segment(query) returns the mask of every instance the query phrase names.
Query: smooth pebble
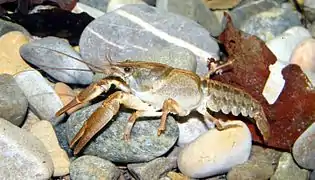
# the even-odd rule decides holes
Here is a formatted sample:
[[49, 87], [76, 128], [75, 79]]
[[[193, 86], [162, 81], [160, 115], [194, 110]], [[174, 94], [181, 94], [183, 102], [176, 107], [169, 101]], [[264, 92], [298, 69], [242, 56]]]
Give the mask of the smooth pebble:
[[0, 164], [0, 179], [6, 179], [23, 180], [27, 179], [38, 180], [48, 179], [52, 176], [54, 169], [52, 160], [47, 150], [44, 145], [39, 139], [29, 132], [16, 126], [4, 119], [0, 118], [0, 155], [1, 159]]
[[194, 141], [185, 147], [183, 149], [180, 153], [178, 159], [178, 167], [181, 172], [186, 175], [192, 178], [203, 178], [228, 172], [231, 168], [248, 160], [251, 151], [252, 139], [251, 134], [247, 126], [244, 122], [240, 121], [232, 121], [228, 123], [240, 125], [238, 127], [225, 129], [226, 130], [221, 131], [214, 129], [209, 130], [208, 132], [200, 136]]

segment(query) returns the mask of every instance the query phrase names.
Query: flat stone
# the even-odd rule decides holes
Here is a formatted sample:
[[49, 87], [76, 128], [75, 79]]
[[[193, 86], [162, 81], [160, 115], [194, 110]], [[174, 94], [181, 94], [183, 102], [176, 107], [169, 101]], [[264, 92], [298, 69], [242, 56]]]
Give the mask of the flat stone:
[[307, 39], [306, 39], [299, 44], [297, 46], [294, 50], [290, 59], [290, 63], [299, 65], [304, 72], [309, 71], [314, 73], [315, 71], [315, 54], [313, 51], [315, 48], [315, 39], [311, 38]]
[[183, 148], [179, 155], [177, 160], [179, 169], [183, 174], [188, 176], [192, 178], [203, 178], [221, 174], [228, 172], [231, 168], [239, 164], [241, 164], [247, 161], [249, 157], [252, 143], [251, 134], [248, 128], [244, 122], [240, 121], [232, 121], [229, 123], [240, 125], [240, 126], [234, 128], [230, 128], [220, 131], [216, 129], [212, 129], [200, 136], [194, 141]]
[[171, 159], [163, 157], [159, 157], [161, 158], [157, 158], [151, 161], [146, 163], [132, 164], [128, 164], [127, 166], [129, 170], [134, 175], [139, 179], [141, 180], [158, 179], [164, 176], [170, 171], [176, 168], [177, 167], [177, 163]]
[[22, 72], [15, 76], [15, 79], [20, 88], [22, 89], [29, 102], [29, 106], [36, 115], [41, 119], [53, 121], [58, 121], [64, 118], [63, 115], [58, 118], [54, 117], [56, 112], [63, 107], [62, 101], [60, 99], [51, 86], [47, 82], [45, 78], [36, 70], [32, 70], [28, 71]]
[[24, 121], [26, 114], [28, 106], [28, 102], [22, 90], [20, 89], [13, 76], [8, 74], [0, 74], [0, 117], [6, 119], [15, 125], [18, 126], [22, 125]]
[[26, 130], [29, 131], [31, 129], [32, 125], [38, 123], [36, 122], [42, 121], [32, 112], [33, 111], [29, 109], [27, 112], [26, 118], [24, 124], [23, 122], [23, 126], [21, 128]]
[[179, 0], [157, 0], [156, 7], [159, 9], [178, 14], [184, 16], [197, 22], [209, 31], [212, 36], [217, 36], [223, 31], [222, 27], [213, 11], [209, 10], [209, 8], [207, 7], [205, 2], [197, 0], [187, 0], [183, 1]]
[[[139, 163], [152, 160], [164, 154], [173, 147], [178, 137], [179, 133], [178, 127], [174, 119], [170, 116], [168, 116], [166, 132], [157, 137], [157, 131], [160, 122], [160, 118], [139, 118], [132, 129], [130, 142], [125, 142], [122, 138], [125, 126], [127, 125], [127, 121], [131, 114], [125, 110], [121, 108], [120, 112], [103, 128], [99, 134], [95, 136], [81, 153], [88, 155], [94, 155], [108, 160], [112, 162], [127, 163]], [[69, 143], [82, 126], [85, 121], [101, 104], [102, 102], [98, 103], [75, 112], [71, 115], [67, 121], [67, 133], [68, 141]]]
[[53, 164], [50, 156], [42, 142], [34, 136], [29, 132], [16, 126], [4, 119], [0, 118], [0, 158], [1, 158], [0, 165], [0, 179], [10, 179], [21, 180], [30, 179], [34, 180], [49, 179], [53, 172]]
[[304, 169], [300, 169], [295, 163], [290, 153], [284, 152], [281, 156], [279, 161], [278, 166], [275, 173], [270, 179], [271, 180], [297, 180], [295, 179], [304, 180], [308, 180], [309, 176], [309, 172], [308, 171]]
[[[77, 59], [82, 60], [78, 53], [74, 50], [66, 40], [55, 37], [46, 37], [41, 39], [33, 41], [27, 44], [23, 45], [20, 49], [20, 53], [23, 58], [27, 61], [42, 69], [51, 76], [59, 81], [66, 82], [64, 83], [79, 84], [86, 85], [91, 83], [93, 74], [90, 70], [87, 65], [77, 60]], [[49, 67], [58, 68], [56, 69], [50, 69]], [[62, 69], [66, 67], [68, 69]], [[81, 71], [86, 70], [88, 71]]]
[[86, 155], [85, 155], [78, 158], [71, 162], [70, 169], [70, 175], [71, 179], [75, 180], [96, 179], [102, 179], [107, 180], [105, 179], [111, 180], [118, 179], [120, 172], [118, 168], [112, 163], [111, 162], [98, 157]]
[[308, 169], [314, 170], [315, 168], [315, 123], [312, 124], [312, 125], [303, 132], [295, 142], [292, 149], [292, 153], [295, 160], [301, 167]]
[[[207, 66], [207, 60], [212, 57], [218, 59], [219, 48], [217, 42], [210, 36], [208, 31], [196, 22], [180, 15], [159, 10], [156, 8], [143, 4], [137, 4], [135, 5], [126, 5], [116, 10], [106, 14], [92, 21], [83, 32], [80, 41], [80, 49], [83, 59], [96, 66], [101, 67], [107, 64], [106, 55], [110, 55], [113, 62], [127, 60], [125, 59], [135, 60], [158, 61], [167, 60], [179, 68], [183, 68], [185, 64], [194, 64], [197, 58], [197, 66], [196, 71], [199, 75], [203, 75], [208, 71]], [[186, 56], [188, 51], [194, 55], [193, 62], [191, 56]], [[186, 67], [193, 70], [196, 67]]]

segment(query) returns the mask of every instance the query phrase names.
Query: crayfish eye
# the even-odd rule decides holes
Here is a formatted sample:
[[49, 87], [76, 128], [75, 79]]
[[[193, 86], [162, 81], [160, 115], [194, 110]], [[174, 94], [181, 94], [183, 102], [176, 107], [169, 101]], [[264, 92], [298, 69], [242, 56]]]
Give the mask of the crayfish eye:
[[131, 70], [131, 68], [129, 67], [125, 67], [124, 70], [124, 72], [129, 73]]

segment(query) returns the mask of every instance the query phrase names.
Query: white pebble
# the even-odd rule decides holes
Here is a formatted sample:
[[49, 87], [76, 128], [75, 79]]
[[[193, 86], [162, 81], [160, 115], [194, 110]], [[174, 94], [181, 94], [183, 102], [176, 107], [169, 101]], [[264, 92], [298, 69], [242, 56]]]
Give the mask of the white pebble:
[[203, 178], [219, 174], [228, 172], [232, 167], [238, 164], [241, 164], [247, 161], [251, 152], [252, 140], [251, 134], [246, 124], [241, 121], [232, 121], [228, 124], [236, 124], [241, 126], [235, 127], [220, 131], [216, 129], [212, 129], [206, 133], [197, 138], [195, 141], [183, 148], [179, 155], [178, 160], [178, 168], [183, 174], [188, 176], [192, 178]]

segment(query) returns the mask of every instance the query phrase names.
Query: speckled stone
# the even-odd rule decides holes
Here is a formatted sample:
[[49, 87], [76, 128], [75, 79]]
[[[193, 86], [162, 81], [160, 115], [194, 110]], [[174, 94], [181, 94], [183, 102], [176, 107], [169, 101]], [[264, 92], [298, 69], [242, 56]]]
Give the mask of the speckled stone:
[[[157, 137], [157, 131], [160, 122], [160, 118], [139, 118], [132, 129], [130, 142], [125, 142], [122, 138], [124, 129], [131, 114], [125, 111], [121, 108], [119, 114], [101, 130], [100, 134], [93, 138], [93, 140], [86, 147], [83, 151], [83, 154], [90, 155], [94, 155], [108, 160], [112, 162], [131, 163], [135, 163], [149, 161], [158, 157], [166, 153], [175, 143], [179, 135], [178, 127], [174, 119], [170, 116], [168, 116], [166, 131], [161, 135]], [[71, 115], [67, 121], [67, 133], [68, 141], [70, 141], [82, 126], [85, 120], [100, 106], [101, 102], [98, 103], [75, 112]]]
[[2, 19], [0, 19], [0, 36], [1, 36], [9, 32], [14, 31], [19, 31], [23, 33], [24, 35], [29, 36], [30, 36], [29, 32], [23, 27], [17, 24], [7, 21], [6, 21]]
[[8, 74], [0, 74], [0, 117], [6, 119], [12, 123], [18, 126], [20, 126], [23, 122], [25, 118], [28, 106], [28, 102], [22, 90], [20, 89], [13, 76]]
[[4, 119], [0, 118], [0, 168], [0, 179], [5, 179], [24, 180], [28, 179], [37, 180], [49, 179], [53, 172], [53, 163], [51, 158], [43, 143], [29, 132], [16, 126]]
[[78, 158], [71, 162], [70, 167], [70, 175], [71, 179], [76, 180], [99, 179], [110, 180], [117, 180], [120, 174], [119, 170], [114, 164], [109, 161], [93, 156], [85, 155]]

